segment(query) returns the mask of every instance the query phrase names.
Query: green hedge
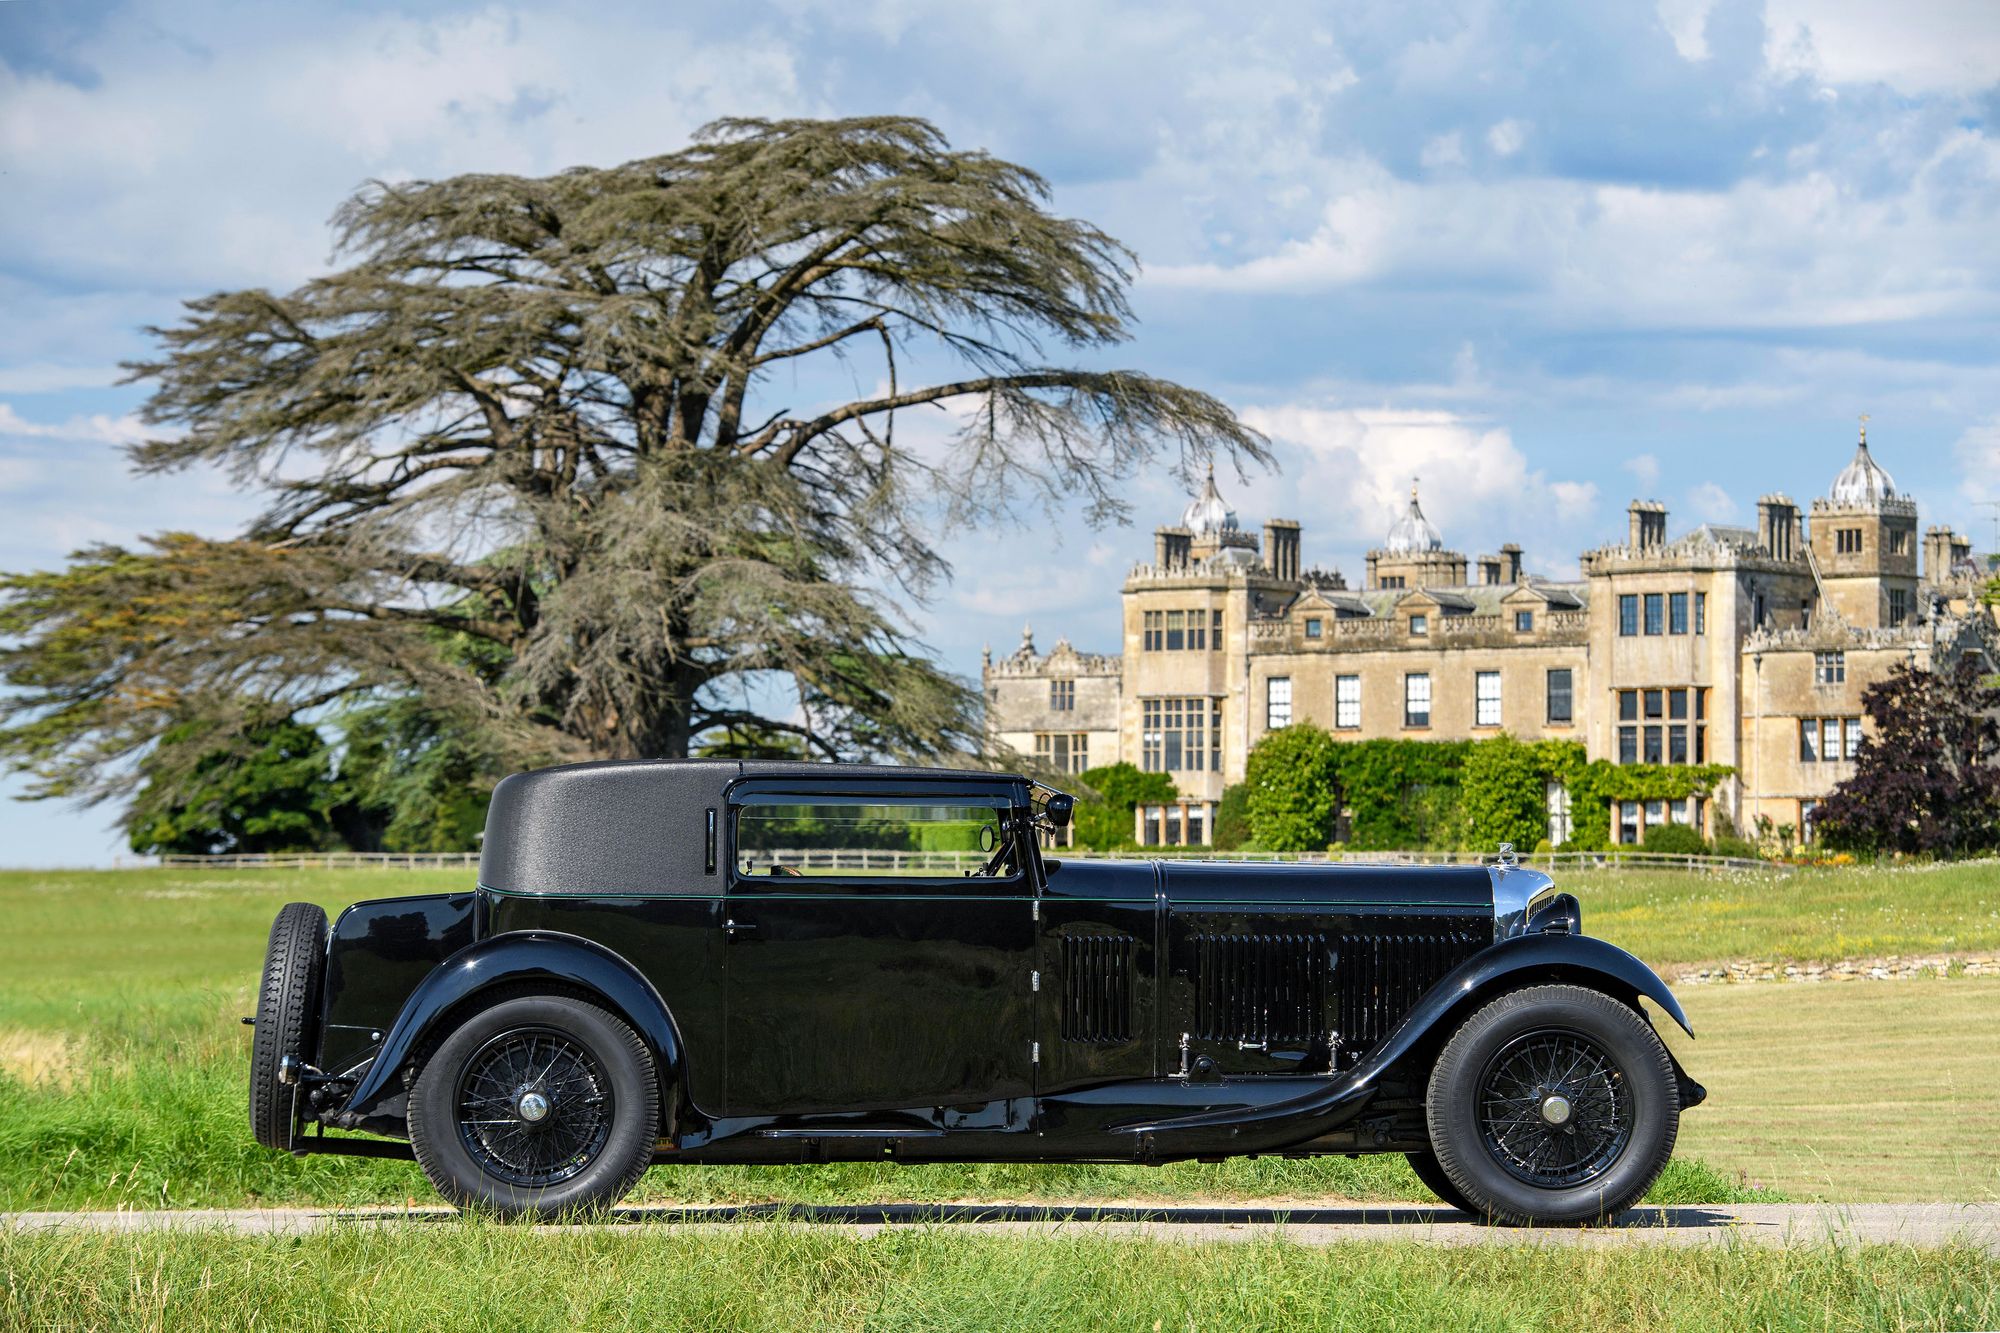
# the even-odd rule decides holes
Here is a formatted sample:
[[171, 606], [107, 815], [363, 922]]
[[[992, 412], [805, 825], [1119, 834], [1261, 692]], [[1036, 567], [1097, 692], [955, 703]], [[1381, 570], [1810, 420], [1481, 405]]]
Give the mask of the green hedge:
[[1423, 849], [1488, 849], [1506, 841], [1525, 851], [1544, 840], [1547, 827], [1545, 785], [1553, 779], [1570, 792], [1574, 849], [1608, 846], [1612, 800], [1680, 800], [1708, 793], [1733, 770], [1723, 765], [1621, 765], [1589, 760], [1581, 743], [1557, 740], [1521, 741], [1505, 734], [1483, 741], [1372, 740], [1342, 743], [1312, 723], [1300, 723], [1268, 734], [1250, 751], [1246, 772], [1246, 816], [1257, 846], [1280, 851], [1322, 850], [1334, 842], [1335, 818], [1344, 807], [1352, 817], [1346, 846], [1358, 850]]

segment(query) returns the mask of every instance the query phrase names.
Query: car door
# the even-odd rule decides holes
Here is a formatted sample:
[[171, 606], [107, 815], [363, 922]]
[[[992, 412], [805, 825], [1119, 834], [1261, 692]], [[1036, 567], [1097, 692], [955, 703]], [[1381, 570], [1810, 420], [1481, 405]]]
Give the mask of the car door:
[[941, 1130], [961, 1125], [1009, 1129], [1026, 1116], [1033, 1089], [1033, 892], [1022, 850], [1024, 796], [1005, 785], [947, 780], [886, 787], [856, 781], [768, 780], [740, 783], [727, 804], [731, 851], [724, 922], [726, 1113], [731, 1116], [807, 1116], [840, 1112], [855, 1128], [867, 1125], [869, 1113], [920, 1111]]

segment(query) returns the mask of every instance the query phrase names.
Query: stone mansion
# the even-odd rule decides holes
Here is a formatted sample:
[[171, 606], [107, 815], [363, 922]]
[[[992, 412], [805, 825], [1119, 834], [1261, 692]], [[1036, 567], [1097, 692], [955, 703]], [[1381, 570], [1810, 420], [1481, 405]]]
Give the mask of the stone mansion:
[[[1172, 776], [1182, 801], [1137, 810], [1135, 836], [1145, 845], [1208, 843], [1222, 789], [1242, 779], [1247, 752], [1266, 732], [1307, 719], [1343, 738], [1567, 738], [1583, 741], [1589, 756], [1624, 763], [1725, 763], [1736, 771], [1706, 802], [1620, 802], [1610, 815], [1613, 839], [1637, 845], [1651, 826], [1688, 821], [1712, 832], [1718, 812], [1749, 832], [1760, 815], [1809, 837], [1814, 805], [1849, 773], [1864, 727], [1860, 694], [1900, 660], [1925, 665], [1964, 651], [1999, 658], [1969, 541], [1946, 526], [1920, 531], [1916, 506], [1871, 455], [1864, 432], [1853, 458], [1807, 508], [1778, 493], [1759, 500], [1755, 528], [1704, 524], [1671, 539], [1664, 505], [1633, 501], [1625, 540], [1582, 553], [1575, 581], [1529, 573], [1515, 544], [1468, 560], [1424, 517], [1414, 485], [1406, 510], [1367, 558], [1363, 587], [1352, 589], [1338, 571], [1302, 568], [1300, 524], [1270, 518], [1259, 535], [1243, 528], [1210, 477], [1177, 524], [1156, 530], [1152, 559], [1133, 568], [1122, 586], [1122, 652], [1080, 653], [1064, 638], [1042, 654], [1029, 631], [1011, 655], [986, 655], [982, 672], [988, 731], [1000, 743], [1069, 773], [1122, 761]], [[1564, 842], [1571, 826], [1567, 792], [1552, 784], [1547, 794], [1551, 841]]]

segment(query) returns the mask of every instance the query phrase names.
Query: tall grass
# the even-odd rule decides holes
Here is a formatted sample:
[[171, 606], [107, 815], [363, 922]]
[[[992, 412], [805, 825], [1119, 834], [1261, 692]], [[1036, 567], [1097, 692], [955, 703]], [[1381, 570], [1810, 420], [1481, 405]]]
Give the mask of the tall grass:
[[[436, 1202], [433, 1190], [412, 1163], [322, 1155], [295, 1158], [258, 1147], [250, 1136], [245, 1112], [248, 1031], [216, 1015], [201, 1023], [183, 1012], [148, 1009], [127, 1013], [77, 1050], [60, 1075], [31, 1083], [0, 1075], [0, 1209], [211, 1207], [301, 1203], [356, 1205]], [[692, 1203], [1013, 1200], [1422, 1200], [1430, 1197], [1399, 1156], [1290, 1161], [1277, 1158], [1148, 1167], [1099, 1165], [901, 1165], [873, 1162], [788, 1167], [660, 1166], [647, 1174], [634, 1200]], [[1696, 1163], [1677, 1160], [1653, 1194], [1655, 1202], [1724, 1202], [1777, 1197], [1745, 1189]]]
[[129, 1235], [0, 1233], [0, 1326], [45, 1328], [750, 1329], [1501, 1329], [1990, 1328], [2000, 1324], [2000, 1263], [1975, 1249], [1764, 1247], [1720, 1243], [1609, 1248], [1531, 1244], [1469, 1248], [1364, 1242], [1317, 1248], [1277, 1239], [1203, 1244], [1121, 1239], [1085, 1228], [1057, 1236], [997, 1237], [938, 1227], [895, 1228], [869, 1237], [785, 1224], [749, 1224], [715, 1231], [620, 1226], [557, 1232], [455, 1222], [345, 1227], [305, 1239], [247, 1239], [204, 1230]]

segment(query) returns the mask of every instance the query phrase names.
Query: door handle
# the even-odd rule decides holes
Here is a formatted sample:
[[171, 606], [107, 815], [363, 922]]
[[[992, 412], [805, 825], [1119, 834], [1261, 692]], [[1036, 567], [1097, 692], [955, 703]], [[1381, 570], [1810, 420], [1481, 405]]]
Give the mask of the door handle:
[[726, 934], [733, 937], [736, 932], [754, 931], [756, 927], [754, 923], [738, 922], [732, 919], [726, 919], [722, 927]]

